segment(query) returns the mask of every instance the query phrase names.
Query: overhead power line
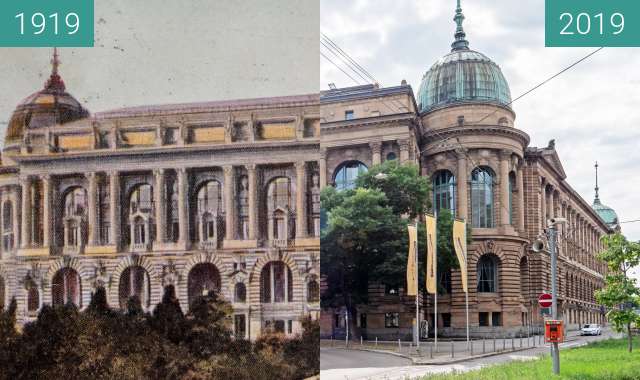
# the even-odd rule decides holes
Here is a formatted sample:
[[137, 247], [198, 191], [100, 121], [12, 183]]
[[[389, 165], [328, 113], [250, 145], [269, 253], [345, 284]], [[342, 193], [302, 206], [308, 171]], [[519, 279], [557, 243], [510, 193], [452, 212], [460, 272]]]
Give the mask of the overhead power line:
[[336, 52], [334, 48], [333, 48], [322, 40], [321, 39], [321, 43], [325, 48], [327, 50], [336, 58], [346, 65], [350, 70], [362, 79], [362, 80], [366, 82], [364, 83], [369, 82], [369, 79], [353, 66], [350, 62], [345, 60], [340, 54]]
[[341, 55], [360, 71], [366, 76], [374, 83], [380, 83], [372, 74], [361, 65], [357, 62], [330, 38], [325, 34], [321, 32], [321, 42], [323, 38], [327, 44], [331, 46]]
[[321, 56], [326, 59], [326, 60], [332, 64], [342, 72], [348, 77], [353, 80], [356, 84], [360, 85], [360, 82], [359, 82], [348, 73], [341, 67], [338, 65], [332, 60], [324, 54], [325, 53], [320, 52]]

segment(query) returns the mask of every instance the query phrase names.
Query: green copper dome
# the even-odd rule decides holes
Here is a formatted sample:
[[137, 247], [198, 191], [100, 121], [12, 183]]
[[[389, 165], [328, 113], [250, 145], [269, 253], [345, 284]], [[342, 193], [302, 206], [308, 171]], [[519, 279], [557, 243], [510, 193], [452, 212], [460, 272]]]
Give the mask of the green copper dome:
[[452, 51], [436, 62], [424, 75], [417, 94], [417, 101], [420, 112], [425, 112], [439, 107], [457, 103], [471, 102], [475, 103], [480, 102], [509, 106], [511, 99], [510, 89], [498, 65], [483, 54], [469, 49], [469, 44], [462, 26], [464, 18], [459, 0], [454, 19], [457, 25], [455, 36], [455, 40], [452, 45]]
[[596, 198], [593, 203], [592, 207], [596, 212], [609, 226], [613, 228], [618, 225], [619, 220], [616, 212], [611, 208], [607, 206], [602, 204], [598, 198]]

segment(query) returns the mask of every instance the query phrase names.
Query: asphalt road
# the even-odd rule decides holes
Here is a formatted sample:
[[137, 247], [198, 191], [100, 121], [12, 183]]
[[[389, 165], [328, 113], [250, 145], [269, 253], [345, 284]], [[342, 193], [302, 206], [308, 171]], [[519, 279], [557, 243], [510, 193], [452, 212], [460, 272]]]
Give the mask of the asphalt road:
[[[452, 365], [426, 365], [416, 366], [411, 364], [409, 360], [395, 355], [353, 350], [347, 350], [336, 348], [321, 348], [321, 380], [367, 380], [371, 379], [398, 380], [410, 379], [421, 376], [452, 371], [468, 371], [491, 365], [503, 363], [515, 360], [536, 360], [540, 355], [549, 353], [548, 345], [523, 351], [501, 354], [493, 356], [470, 360]], [[619, 335], [605, 330], [602, 336], [592, 337], [578, 337], [574, 340], [561, 344], [561, 349], [579, 346], [586, 343]]]

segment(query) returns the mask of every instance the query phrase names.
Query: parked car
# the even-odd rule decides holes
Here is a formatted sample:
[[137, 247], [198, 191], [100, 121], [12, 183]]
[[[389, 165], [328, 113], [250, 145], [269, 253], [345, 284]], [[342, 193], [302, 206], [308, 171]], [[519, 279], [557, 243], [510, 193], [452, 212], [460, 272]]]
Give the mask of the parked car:
[[601, 327], [599, 324], [586, 324], [582, 327], [581, 331], [581, 335], [601, 335], [602, 332]]

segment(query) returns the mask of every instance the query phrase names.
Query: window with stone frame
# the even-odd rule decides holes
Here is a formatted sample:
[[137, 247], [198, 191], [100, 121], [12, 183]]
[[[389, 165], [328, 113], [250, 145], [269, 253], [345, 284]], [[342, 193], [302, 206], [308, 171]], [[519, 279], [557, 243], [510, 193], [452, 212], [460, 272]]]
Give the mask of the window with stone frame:
[[310, 280], [307, 284], [307, 296], [308, 300], [306, 300], [310, 303], [314, 303], [319, 302], [320, 298], [320, 288], [318, 282], [315, 280]]
[[222, 190], [220, 182], [216, 180], [210, 180], [201, 185], [197, 193], [197, 204], [198, 230], [198, 237], [200, 242], [216, 242], [219, 236], [218, 229], [221, 224], [218, 220], [222, 212]]
[[27, 311], [31, 313], [37, 312], [39, 308], [40, 304], [39, 293], [37, 286], [34, 284], [28, 288], [27, 293]]
[[455, 208], [456, 200], [456, 180], [454, 175], [449, 170], [439, 170], [432, 176], [433, 200], [434, 210], [439, 211], [442, 209], [450, 210], [454, 217], [456, 212]]
[[267, 189], [267, 204], [268, 232], [269, 240], [287, 240], [291, 238], [290, 216], [292, 200], [291, 180], [287, 177], [277, 177], [269, 182]]
[[126, 268], [121, 274], [119, 284], [119, 305], [122, 310], [126, 310], [127, 304], [132, 297], [135, 297], [140, 303], [143, 308], [148, 308], [150, 304], [150, 282], [148, 273], [144, 268], [138, 265], [134, 265]]
[[481, 256], [477, 264], [477, 291], [480, 293], [493, 293], [498, 292], [498, 260], [496, 256], [491, 254], [486, 254]]
[[63, 219], [65, 234], [65, 247], [76, 247], [85, 246], [87, 239], [87, 212], [88, 204], [86, 191], [80, 187], [75, 187], [66, 192], [64, 199], [64, 221]]
[[398, 328], [399, 326], [399, 313], [397, 312], [388, 312], [390, 313], [385, 313], [385, 328]]
[[471, 175], [471, 198], [472, 220], [472, 227], [477, 228], [492, 228], [495, 226], [494, 215], [494, 196], [493, 191], [495, 174], [490, 167], [479, 167], [474, 169]]
[[493, 328], [494, 327], [498, 327], [502, 325], [502, 318], [501, 312], [492, 312], [492, 316], [491, 320]]
[[52, 280], [51, 288], [52, 296], [52, 303], [54, 306], [59, 305], [64, 305], [72, 302], [77, 307], [81, 307], [80, 277], [74, 269], [70, 268], [63, 268], [57, 271]]
[[487, 312], [480, 312], [478, 313], [479, 325], [481, 327], [485, 327], [489, 326], [489, 313]]
[[7, 252], [13, 249], [15, 244], [13, 220], [13, 205], [11, 201], [8, 200], [3, 203], [2, 212], [2, 238], [3, 250]]
[[351, 189], [355, 188], [356, 180], [359, 175], [368, 171], [368, 167], [361, 162], [357, 161], [350, 161], [342, 163], [336, 170], [334, 177], [334, 183], [337, 190]]
[[261, 299], [262, 303], [273, 303], [292, 302], [293, 298], [293, 284], [292, 271], [284, 262], [278, 261], [272, 261], [263, 267], [261, 274]]
[[246, 301], [246, 285], [240, 282], [235, 284], [234, 295], [234, 302], [239, 303], [245, 303]]
[[98, 186], [98, 200], [99, 242], [102, 245], [106, 245], [111, 243], [111, 238], [110, 205], [109, 183], [103, 180]]

